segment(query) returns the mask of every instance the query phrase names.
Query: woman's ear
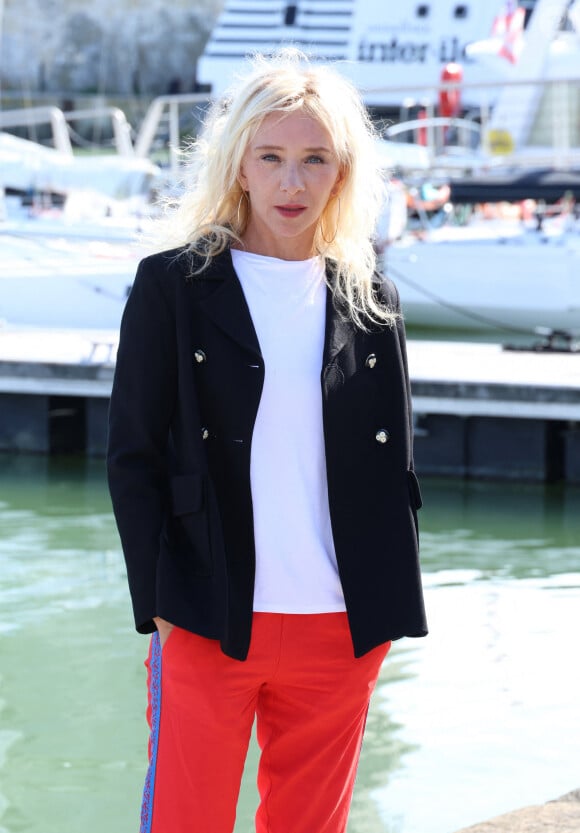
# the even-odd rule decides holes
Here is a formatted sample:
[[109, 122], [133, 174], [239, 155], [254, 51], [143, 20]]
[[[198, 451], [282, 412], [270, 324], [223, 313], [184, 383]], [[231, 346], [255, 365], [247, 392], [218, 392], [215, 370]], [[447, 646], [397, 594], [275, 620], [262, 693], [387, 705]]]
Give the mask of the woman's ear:
[[344, 170], [341, 170], [338, 175], [334, 185], [331, 191], [331, 197], [339, 197], [343, 187], [346, 176]]
[[248, 191], [247, 178], [244, 172], [243, 163], [241, 164], [237, 179], [239, 184], [243, 191]]

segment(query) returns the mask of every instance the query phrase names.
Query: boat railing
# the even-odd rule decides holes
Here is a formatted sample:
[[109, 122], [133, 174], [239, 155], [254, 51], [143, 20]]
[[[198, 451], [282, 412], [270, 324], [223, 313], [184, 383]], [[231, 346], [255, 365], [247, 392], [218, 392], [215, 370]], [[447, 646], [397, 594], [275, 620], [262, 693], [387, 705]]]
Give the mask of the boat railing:
[[211, 98], [207, 93], [191, 93], [187, 94], [165, 95], [157, 97], [152, 101], [140, 126], [135, 143], [135, 156], [142, 158], [150, 158], [161, 128], [166, 132], [166, 143], [169, 153], [169, 166], [171, 175], [177, 177], [180, 167], [181, 149], [182, 141], [181, 116], [182, 108], [186, 106], [190, 108], [190, 115], [193, 106], [202, 108], [208, 104]]
[[[580, 85], [577, 78], [566, 77], [550, 79], [516, 78], [506, 81], [468, 83], [464, 82], [441, 83], [430, 86], [389, 88], [389, 95], [399, 94], [401, 102], [397, 123], [388, 127], [384, 134], [398, 141], [412, 142], [424, 145], [433, 164], [442, 164], [441, 151], [445, 147], [451, 168], [453, 163], [450, 145], [455, 144], [467, 151], [471, 143], [474, 165], [527, 167], [542, 165], [555, 168], [565, 168], [580, 165]], [[437, 99], [441, 92], [458, 92], [461, 103], [457, 116], [442, 116], [438, 111]], [[385, 94], [385, 87], [363, 89], [364, 98], [370, 106]], [[509, 94], [512, 107], [508, 108], [500, 106], [502, 98]], [[539, 93], [533, 97], [524, 93], [532, 87]], [[478, 133], [481, 139], [478, 143], [474, 141]], [[522, 95], [513, 95], [518, 89]]]
[[411, 119], [391, 126], [382, 131], [386, 139], [395, 139], [409, 133], [415, 144], [422, 144], [421, 137], [425, 136], [425, 144], [429, 150], [433, 162], [436, 155], [446, 146], [450, 144], [449, 136], [453, 135], [453, 146], [471, 150], [480, 144], [482, 128], [480, 123], [471, 118], [463, 118], [443, 116], [434, 116]]
[[53, 145], [56, 150], [68, 155], [72, 155], [73, 151], [67, 124], [63, 111], [59, 108], [52, 106], [22, 108], [0, 111], [0, 130], [9, 130], [15, 128], [28, 128], [46, 123], [50, 125]]
[[122, 110], [116, 107], [97, 107], [65, 111], [55, 106], [39, 106], [41, 107], [22, 108], [0, 111], [0, 130], [8, 130], [16, 128], [30, 128], [41, 125], [49, 125], [51, 129], [51, 137], [54, 148], [67, 155], [73, 155], [73, 150], [70, 132], [70, 123], [84, 120], [99, 121], [110, 119], [112, 129], [114, 146], [118, 154], [122, 156], [134, 156], [134, 150], [132, 136], [132, 128]]
[[126, 156], [130, 157], [135, 155], [133, 142], [133, 129], [122, 109], [115, 107], [106, 107], [102, 108], [90, 108], [68, 111], [64, 111], [64, 118], [69, 125], [72, 121], [93, 120], [101, 120], [108, 117], [110, 119], [113, 136], [113, 144], [115, 149], [120, 156]]

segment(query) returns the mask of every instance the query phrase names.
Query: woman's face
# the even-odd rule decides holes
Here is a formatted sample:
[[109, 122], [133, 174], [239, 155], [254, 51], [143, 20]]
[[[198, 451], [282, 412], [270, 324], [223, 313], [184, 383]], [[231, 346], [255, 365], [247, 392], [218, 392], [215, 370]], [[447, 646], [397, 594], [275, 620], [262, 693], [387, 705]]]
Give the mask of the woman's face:
[[266, 116], [244, 153], [240, 170], [239, 180], [244, 190], [248, 192], [250, 207], [249, 221], [242, 239], [248, 251], [289, 260], [301, 260], [314, 256], [313, 240], [318, 221], [330, 198], [338, 193], [341, 181], [339, 166], [328, 131], [316, 120], [301, 110], [284, 115], [273, 113]]

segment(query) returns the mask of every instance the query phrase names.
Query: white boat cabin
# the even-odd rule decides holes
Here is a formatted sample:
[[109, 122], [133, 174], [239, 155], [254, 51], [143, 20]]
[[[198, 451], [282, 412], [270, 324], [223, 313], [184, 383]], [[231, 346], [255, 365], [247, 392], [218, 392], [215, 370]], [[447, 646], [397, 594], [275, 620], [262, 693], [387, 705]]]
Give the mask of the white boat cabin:
[[[342, 62], [342, 70], [363, 90], [382, 88], [380, 93], [367, 94], [367, 104], [381, 108], [399, 107], [401, 99], [400, 87], [431, 87], [439, 83], [443, 68], [452, 61], [464, 66], [465, 81], [485, 80], [489, 71], [468, 60], [466, 50], [469, 44], [489, 37], [497, 17], [506, 11], [506, 0], [409, 0], [399, 3], [388, 0], [269, 0], [228, 0], [198, 63], [198, 81], [211, 86], [211, 95], [220, 95], [231, 80], [245, 56], [254, 52], [270, 52], [281, 45], [294, 45], [321, 60]], [[527, 17], [534, 4], [534, 0], [518, 4], [525, 7]]]

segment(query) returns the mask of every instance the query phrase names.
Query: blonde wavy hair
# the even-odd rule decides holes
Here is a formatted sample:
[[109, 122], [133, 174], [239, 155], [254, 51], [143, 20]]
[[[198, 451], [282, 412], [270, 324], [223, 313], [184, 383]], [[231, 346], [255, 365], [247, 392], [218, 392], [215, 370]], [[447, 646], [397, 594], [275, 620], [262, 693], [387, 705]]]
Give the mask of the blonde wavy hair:
[[201, 266], [191, 268], [194, 275], [203, 272], [212, 258], [231, 246], [243, 248], [242, 238], [249, 219], [250, 204], [238, 178], [243, 156], [250, 141], [266, 116], [274, 112], [285, 114], [300, 110], [316, 120], [329, 132], [343, 179], [339, 196], [330, 198], [319, 220], [314, 239], [315, 250], [329, 261], [334, 277], [331, 286], [335, 299], [357, 325], [366, 330], [370, 323], [393, 324], [398, 315], [381, 303], [375, 278], [376, 262], [373, 239], [378, 216], [385, 197], [385, 184], [376, 147], [376, 132], [355, 87], [334, 69], [313, 63], [296, 49], [283, 49], [269, 57], [258, 55], [252, 59], [247, 74], [239, 77], [224, 97], [211, 105], [200, 135], [188, 150], [183, 191], [165, 218], [164, 246], [185, 246]]

